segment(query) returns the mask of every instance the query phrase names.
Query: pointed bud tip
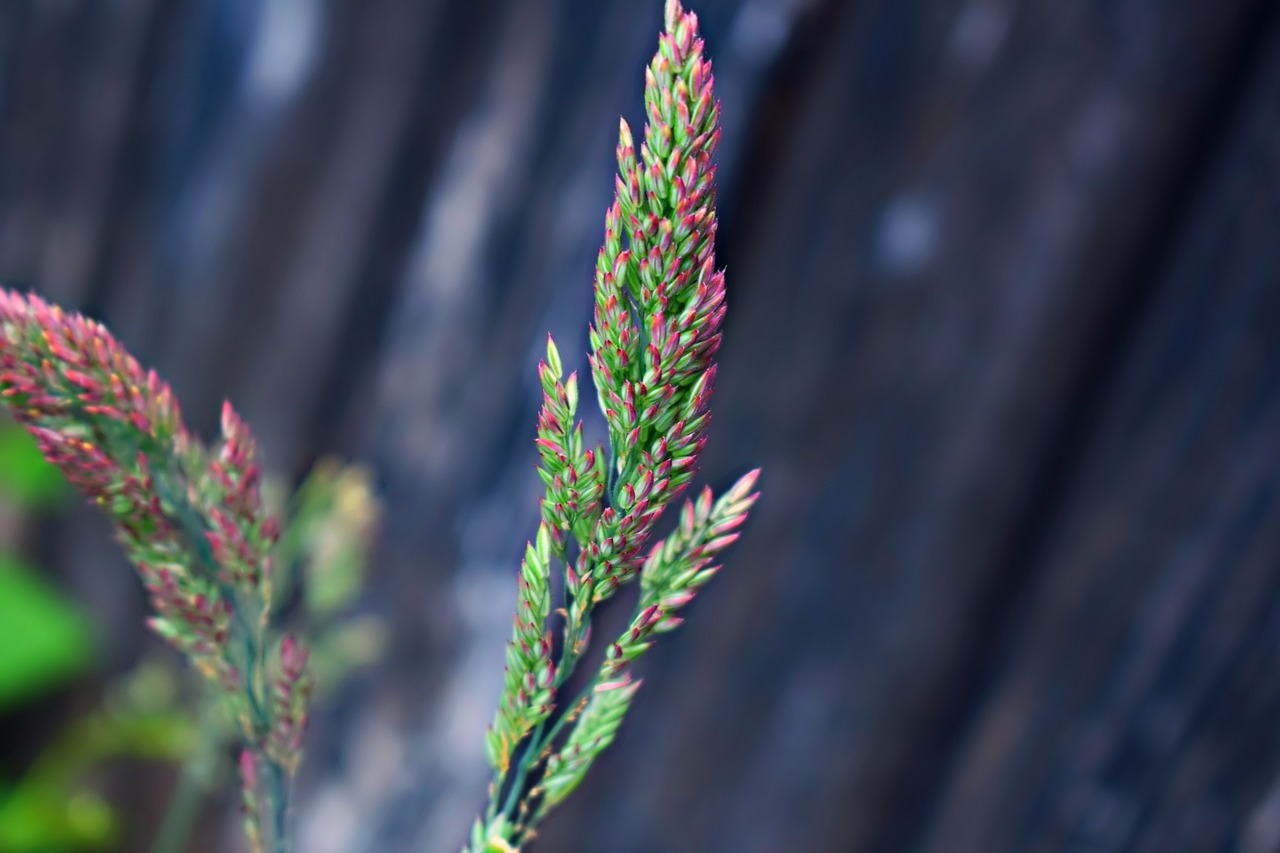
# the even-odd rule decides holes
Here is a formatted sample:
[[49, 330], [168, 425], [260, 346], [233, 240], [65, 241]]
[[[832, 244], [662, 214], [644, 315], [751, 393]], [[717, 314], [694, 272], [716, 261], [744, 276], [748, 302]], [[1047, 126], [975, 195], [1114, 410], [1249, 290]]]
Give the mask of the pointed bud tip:
[[239, 763], [243, 783], [246, 789], [252, 789], [256, 787], [256, 763], [252, 753], [249, 749], [245, 749], [240, 752]]
[[672, 33], [674, 32], [680, 20], [684, 15], [684, 10], [680, 0], [667, 0], [665, 7], [665, 28], [667, 32]]

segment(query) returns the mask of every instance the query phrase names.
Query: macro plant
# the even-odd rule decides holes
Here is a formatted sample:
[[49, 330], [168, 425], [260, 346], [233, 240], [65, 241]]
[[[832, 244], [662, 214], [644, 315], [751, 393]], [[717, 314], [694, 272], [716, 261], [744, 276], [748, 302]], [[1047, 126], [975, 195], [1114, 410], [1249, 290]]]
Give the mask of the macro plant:
[[[655, 542], [654, 527], [692, 482], [706, 437], [725, 307], [724, 272], [716, 268], [715, 151], [720, 132], [710, 63], [704, 56], [696, 15], [667, 0], [664, 31], [645, 76], [645, 130], [638, 151], [625, 119], [620, 124], [616, 189], [596, 267], [588, 365], [607, 430], [606, 441], [587, 448], [578, 414], [579, 384], [550, 338], [538, 372], [544, 396], [535, 431], [544, 493], [540, 523], [520, 565], [514, 632], [506, 651], [504, 686], [484, 745], [493, 773], [487, 806], [472, 826], [469, 853], [520, 850], [534, 837], [538, 823], [580, 785], [594, 761], [612, 742], [640, 684], [634, 664], [659, 636], [680, 626], [682, 611], [718, 570], [717, 558], [734, 541], [756, 498], [753, 470], [716, 499], [708, 488], [682, 504], [673, 532]], [[0, 291], [0, 398], [36, 439], [44, 455], [107, 514], [153, 605], [149, 626], [187, 658], [208, 682], [235, 730], [245, 830], [253, 851], [289, 851], [289, 792], [298, 765], [314, 678], [307, 643], [277, 626], [277, 603], [292, 587], [297, 518], [284, 529], [264, 499], [256, 447], [249, 428], [229, 403], [223, 405], [220, 438], [208, 447], [187, 429], [172, 391], [153, 371], [145, 370], [101, 324], [32, 296]], [[639, 587], [634, 611], [626, 628], [585, 667], [596, 609], [631, 583]], [[586, 687], [566, 699], [579, 668]]]
[[[576, 372], [565, 379], [559, 350], [550, 338], [539, 373], [544, 395], [536, 436], [545, 488], [540, 527], [521, 564], [514, 632], [507, 650], [505, 684], [485, 746], [494, 772], [488, 807], [473, 826], [470, 853], [517, 850], [532, 837], [538, 822], [580, 784], [595, 759], [612, 742], [640, 684], [632, 666], [658, 636], [680, 625], [680, 612], [718, 569], [713, 561], [735, 538], [757, 496], [752, 491], [758, 471], [749, 472], [716, 501], [709, 489], [684, 504], [675, 531], [651, 545], [655, 522], [691, 482], [705, 439], [725, 307], [724, 271], [715, 268], [715, 152], [720, 132], [710, 62], [705, 58], [695, 15], [668, 0], [659, 48], [646, 72], [644, 137], [638, 153], [627, 121], [620, 121], [615, 200], [606, 213], [604, 242], [597, 259], [589, 366], [608, 431], [608, 446], [584, 447]], [[587, 650], [593, 610], [638, 577], [640, 593], [628, 627], [610, 645], [581, 695], [563, 704], [561, 694]], [[556, 565], [563, 571], [563, 602], [553, 602], [551, 576]], [[559, 642], [549, 625], [556, 603], [563, 616]]]

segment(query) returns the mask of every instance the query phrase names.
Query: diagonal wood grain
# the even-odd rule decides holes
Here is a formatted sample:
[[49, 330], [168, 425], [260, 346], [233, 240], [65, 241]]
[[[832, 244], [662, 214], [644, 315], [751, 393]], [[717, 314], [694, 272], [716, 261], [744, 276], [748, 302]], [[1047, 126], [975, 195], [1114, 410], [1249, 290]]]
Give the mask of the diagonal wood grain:
[[[704, 0], [698, 6], [723, 101], [720, 258], [729, 266], [730, 312], [705, 479], [718, 486], [760, 463], [765, 496], [744, 540], [682, 629], [653, 650], [632, 719], [588, 783], [546, 826], [540, 850], [610, 851], [1274, 849], [1280, 823], [1271, 719], [1275, 710], [1276, 479], [1275, 196], [1276, 11], [1266, 0]], [[651, 52], [660, 4], [613, 0], [173, 0], [0, 2], [0, 282], [31, 286], [99, 315], [172, 380], [194, 424], [211, 430], [221, 397], [230, 395], [259, 432], [273, 467], [291, 477], [324, 450], [373, 463], [390, 509], [365, 608], [391, 622], [393, 653], [318, 710], [298, 808], [306, 851], [453, 850], [484, 791], [480, 735], [496, 698], [519, 551], [535, 522], [534, 363], [549, 329], [571, 368], [583, 369], [591, 275], [612, 179], [617, 114], [639, 120], [642, 65]], [[98, 522], [85, 511], [37, 531], [39, 556], [102, 616], [111, 665], [122, 667], [141, 649], [140, 599]], [[132, 813], [154, 813], [154, 787], [126, 784]], [[236, 849], [233, 820], [207, 847]], [[0, 735], [0, 749], [32, 739], [26, 729]], [[125, 849], [145, 849], [145, 817]]]
[[1280, 220], [1280, 28], [1273, 27], [1264, 67], [1247, 92], [1247, 110], [1234, 127], [1161, 278], [1157, 296], [1116, 366], [1115, 379], [1033, 569], [1035, 579], [1002, 643], [990, 691], [968, 729], [923, 849], [936, 851], [1023, 850], [1273, 850], [1280, 841], [1274, 792], [1280, 744], [1263, 734], [1280, 711], [1280, 592], [1276, 572], [1280, 535], [1280, 340], [1274, 325], [1280, 314], [1280, 259], [1273, 225]]

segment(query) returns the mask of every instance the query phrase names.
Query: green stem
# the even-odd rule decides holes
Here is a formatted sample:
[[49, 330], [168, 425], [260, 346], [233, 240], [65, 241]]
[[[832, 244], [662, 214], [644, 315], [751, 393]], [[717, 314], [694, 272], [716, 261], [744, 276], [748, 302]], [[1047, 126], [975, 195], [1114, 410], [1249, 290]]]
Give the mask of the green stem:
[[569, 721], [575, 709], [590, 696], [599, 680], [597, 674], [586, 686], [575, 699], [566, 712], [555, 722], [542, 739], [534, 744], [537, 753], [541, 753], [547, 746], [553, 742]]
[[[566, 714], [551, 727], [550, 733], [543, 735], [547, 730], [547, 719], [539, 723], [530, 736], [518, 768], [504, 799], [500, 777], [495, 779], [495, 788], [487, 815], [490, 822], [498, 814], [497, 803], [502, 798], [501, 816], [510, 822], [518, 812], [527, 776], [540, 764], [540, 755], [546, 746], [562, 728]], [[570, 679], [580, 659], [575, 647], [579, 626], [573, 625], [571, 616], [566, 623], [565, 641], [556, 670], [554, 688], [557, 692]], [[570, 564], [567, 548], [562, 548], [555, 553], [567, 571]], [[570, 613], [569, 603], [566, 599], [565, 613]], [[579, 696], [570, 710], [581, 700]]]
[[[153, 464], [153, 481], [161, 498], [171, 503], [173, 515], [187, 533], [197, 558], [210, 574], [225, 599], [230, 602], [235, 627], [242, 636], [244, 660], [242, 671], [244, 697], [249, 709], [253, 732], [244, 732], [246, 744], [255, 751], [267, 770], [260, 776], [258, 802], [264, 805], [270, 818], [270, 849], [275, 853], [288, 853], [289, 843], [287, 822], [288, 806], [287, 774], [284, 768], [261, 748], [261, 744], [270, 734], [272, 723], [266, 684], [265, 644], [262, 625], [249, 620], [245, 599], [236, 589], [220, 577], [220, 568], [204, 535], [206, 527], [199, 515], [186, 499], [180, 487], [167, 482], [164, 474], [170, 471]], [[262, 610], [262, 602], [257, 600], [255, 610]]]
[[[152, 846], [152, 853], [180, 853], [185, 849], [205, 797], [223, 745], [218, 738], [204, 738], [200, 751], [183, 765], [176, 790], [169, 802], [166, 812]], [[207, 712], [201, 719], [201, 730], [206, 731], [216, 723]]]
[[[515, 795], [523, 788], [526, 775], [540, 764], [542, 754], [564, 729], [576, 709], [590, 696], [599, 680], [598, 672], [560, 718], [548, 730], [543, 722], [532, 735], [523, 757], [514, 785], [508, 795], [502, 813], [503, 817], [514, 825], [514, 817], [519, 811], [519, 805], [523, 798]], [[515, 837], [509, 840], [518, 848], [527, 838], [534, 825], [544, 816], [545, 812], [540, 809], [528, 824], [517, 831]]]
[[507, 795], [501, 811], [502, 816], [507, 820], [511, 820], [522, 797], [521, 794], [529, 771], [536, 762], [536, 755], [535, 748], [538, 744], [539, 737], [546, 724], [545, 720], [535, 728], [531, 736]]
[[183, 770], [179, 780], [178, 787], [171, 799], [164, 818], [152, 847], [152, 853], [181, 853], [185, 848], [198, 815], [206, 792], [204, 780], [192, 769], [193, 765], [189, 764]]
[[[536, 732], [526, 754], [535, 756], [535, 761], [548, 746], [553, 743], [569, 722], [574, 710], [590, 698], [600, 680], [600, 670], [598, 670], [567, 710], [539, 740]], [[511, 841], [517, 848], [529, 839], [532, 828], [543, 819], [547, 813], [544, 800], [527, 824], [517, 831]], [[643, 609], [642, 603], [638, 603], [632, 619]]]
[[288, 822], [288, 777], [283, 767], [268, 757], [265, 783], [271, 817], [272, 853], [288, 853], [289, 847]]
[[253, 747], [267, 770], [259, 778], [259, 802], [263, 803], [270, 820], [270, 849], [275, 853], [288, 853], [290, 845], [288, 831], [288, 774], [285, 768], [260, 746], [270, 732], [269, 697], [262, 695], [266, 690], [266, 677], [265, 646], [244, 617], [240, 601], [232, 609], [237, 615], [244, 638], [246, 665], [244, 669], [244, 689], [252, 717], [258, 746]]

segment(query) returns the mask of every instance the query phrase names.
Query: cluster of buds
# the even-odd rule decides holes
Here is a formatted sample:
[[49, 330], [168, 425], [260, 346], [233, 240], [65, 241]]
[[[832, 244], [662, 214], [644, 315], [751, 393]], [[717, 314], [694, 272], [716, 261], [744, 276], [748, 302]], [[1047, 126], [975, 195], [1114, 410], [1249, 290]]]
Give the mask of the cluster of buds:
[[486, 751], [489, 762], [499, 773], [506, 774], [516, 748], [529, 732], [549, 717], [554, 708], [555, 666], [552, 660], [552, 639], [545, 625], [551, 610], [550, 573], [554, 539], [558, 535], [545, 520], [540, 526], [535, 541], [527, 546], [519, 577], [518, 597], [513, 636], [507, 648], [504, 687], [494, 722], [486, 734]]
[[760, 472], [756, 469], [743, 476], [716, 501], [708, 487], [695, 500], [686, 501], [682, 509], [679, 526], [666, 539], [654, 546], [642, 569], [639, 611], [621, 637], [608, 648], [601, 673], [604, 682], [616, 678], [629, 663], [650, 647], [654, 635], [674, 630], [683, 620], [677, 614], [720, 569], [712, 561], [738, 538], [737, 528], [741, 527], [758, 497], [758, 492], [751, 492]]
[[302, 740], [308, 719], [307, 706], [313, 687], [313, 680], [308, 668], [308, 649], [292, 635], [285, 635], [280, 641], [278, 651], [278, 674], [272, 681], [273, 726], [266, 743], [266, 750], [276, 762], [291, 773], [295, 771], [301, 754]]
[[548, 336], [546, 360], [539, 364], [538, 371], [545, 398], [538, 417], [536, 444], [542, 461], [539, 472], [548, 492], [542, 502], [542, 518], [555, 530], [568, 532], [580, 544], [589, 541], [603, 507], [605, 487], [604, 452], [600, 449], [584, 449], [581, 421], [575, 420], [578, 401], [577, 373], [573, 373], [562, 383], [563, 369], [558, 350], [553, 340]]
[[542, 814], [561, 801], [579, 785], [597, 756], [611, 744], [641, 682], [632, 677], [627, 666], [651, 646], [654, 636], [677, 628], [682, 620], [677, 614], [720, 569], [711, 562], [738, 537], [737, 529], [744, 523], [759, 494], [752, 491], [760, 471], [749, 471], [714, 504], [711, 490], [705, 488], [697, 500], [685, 502], [677, 530], [655, 546], [645, 562], [641, 578], [641, 596], [637, 614], [618, 640], [608, 647], [593, 690], [576, 726], [559, 750], [550, 755], [538, 791], [542, 798], [539, 808]]
[[725, 305], [723, 272], [715, 269], [714, 241], [716, 226], [713, 155], [720, 135], [710, 62], [704, 58], [695, 15], [669, 1], [658, 51], [646, 72], [646, 128], [638, 162], [631, 130], [623, 119], [617, 151], [619, 171], [614, 202], [606, 214], [605, 238], [597, 263], [590, 364], [614, 450], [612, 503], [602, 516], [589, 551], [596, 571], [594, 597], [598, 603], [635, 576], [655, 520], [691, 480], [704, 441]]
[[261, 472], [256, 460], [256, 447], [247, 426], [228, 402], [223, 405], [221, 420], [222, 438], [197, 488], [204, 492], [202, 504], [208, 508], [210, 526], [205, 535], [213, 553], [213, 558], [229, 584], [260, 591], [269, 604], [271, 592], [269, 580], [270, 550], [279, 536], [279, 524], [276, 518], [265, 513], [260, 490]]
[[182, 559], [185, 553], [177, 527], [165, 515], [153, 481], [152, 460], [155, 451], [169, 452], [170, 458], [190, 462], [192, 446], [169, 388], [152, 372], [144, 373], [138, 363], [98, 324], [38, 299], [0, 290], [0, 319], [4, 336], [0, 353], [0, 396], [15, 418], [33, 434], [46, 458], [111, 515], [125, 547], [132, 553], [143, 553], [148, 547], [156, 557]]
[[241, 808], [244, 830], [251, 850], [257, 851], [262, 849], [262, 836], [260, 822], [258, 816], [261, 810], [258, 793], [261, 780], [258, 765], [258, 759], [251, 749], [242, 749], [239, 758], [239, 769], [241, 780]]
[[[175, 396], [154, 371], [146, 371], [102, 325], [37, 298], [0, 290], [0, 399], [35, 437], [46, 458], [108, 514], [123, 547], [149, 593], [155, 612], [148, 622], [222, 691], [250, 751], [270, 766], [291, 770], [296, 765], [308, 685], [305, 651], [293, 640], [282, 646], [275, 677], [265, 654], [271, 603], [270, 553], [279, 534], [277, 522], [263, 510], [255, 443], [246, 425], [228, 403], [222, 411], [222, 436], [212, 451], [192, 436], [183, 423]], [[272, 683], [276, 702], [266, 694]]]
[[[612, 742], [639, 685], [629, 667], [652, 643], [654, 636], [680, 625], [679, 612], [719, 568], [711, 563], [734, 540], [757, 496], [752, 491], [758, 472], [747, 474], [717, 502], [708, 491], [686, 505], [679, 527], [663, 542], [650, 546], [653, 525], [691, 481], [705, 438], [725, 308], [724, 274], [715, 268], [714, 241], [716, 227], [713, 153], [720, 135], [711, 68], [697, 34], [697, 19], [675, 0], [667, 0], [665, 33], [646, 75], [646, 128], [638, 159], [630, 128], [621, 122], [615, 199], [606, 214], [604, 243], [597, 259], [589, 364], [609, 433], [609, 452], [584, 450], [581, 424], [575, 420], [578, 395], [576, 374], [563, 383], [560, 355], [552, 341], [538, 371], [544, 393], [536, 440], [546, 490], [537, 545], [530, 546], [521, 570], [515, 632], [508, 649], [506, 683], [486, 745], [496, 773], [488, 814], [475, 825], [470, 850], [518, 849], [532, 834], [537, 821], [579, 785], [595, 758]], [[591, 611], [639, 574], [642, 598], [628, 629], [610, 647], [587, 692], [565, 709], [547, 731], [556, 689], [562, 686], [587, 647]], [[556, 662], [545, 625], [551, 609], [548, 594], [552, 557], [563, 563], [565, 575], [565, 643]], [[544, 763], [540, 778], [525, 792], [526, 777]], [[507, 774], [521, 744], [527, 742], [516, 773]], [[571, 728], [557, 748], [558, 734]]]

